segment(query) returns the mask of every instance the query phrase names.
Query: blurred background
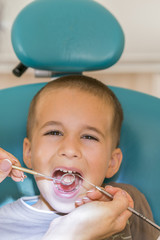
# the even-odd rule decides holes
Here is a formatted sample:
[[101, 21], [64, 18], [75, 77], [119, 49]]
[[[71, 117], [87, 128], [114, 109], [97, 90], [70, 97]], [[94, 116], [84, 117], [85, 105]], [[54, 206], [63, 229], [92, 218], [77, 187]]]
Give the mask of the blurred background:
[[[116, 65], [106, 70], [94, 72], [86, 72], [85, 74], [96, 78], [109, 85], [122, 87], [131, 89], [146, 93], [160, 98], [160, 13], [160, 0], [111, 0], [95, 0], [100, 3], [113, 13], [120, 23], [124, 31], [126, 40], [125, 47], [122, 57]], [[12, 73], [12, 70], [19, 62], [13, 51], [10, 37], [11, 29], [14, 19], [22, 8], [34, 0], [0, 0], [0, 89], [29, 83], [49, 81], [49, 78], [34, 78], [34, 71], [30, 69], [20, 78], [15, 77]]]

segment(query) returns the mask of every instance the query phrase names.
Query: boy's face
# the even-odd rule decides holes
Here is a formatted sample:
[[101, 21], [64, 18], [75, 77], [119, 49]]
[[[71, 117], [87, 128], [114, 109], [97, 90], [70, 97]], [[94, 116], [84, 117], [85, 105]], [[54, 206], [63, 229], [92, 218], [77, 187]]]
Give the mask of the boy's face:
[[[65, 89], [56, 89], [42, 95], [36, 107], [36, 115], [31, 142], [27, 139], [24, 140], [24, 160], [27, 166], [32, 168], [36, 171], [52, 177], [59, 177], [63, 175], [65, 171], [75, 171], [95, 185], [101, 185], [105, 177], [110, 177], [116, 173], [121, 162], [122, 156], [120, 149], [113, 149], [113, 133], [111, 129], [113, 114], [112, 107], [108, 105], [98, 97], [86, 92], [75, 89]], [[78, 195], [82, 194], [92, 187], [77, 177], [75, 183], [69, 187], [64, 186], [60, 184], [56, 184], [49, 180], [40, 177], [36, 177], [36, 181], [42, 196], [40, 200], [41, 209], [48, 207], [64, 213], [69, 212], [74, 209], [74, 203]]]

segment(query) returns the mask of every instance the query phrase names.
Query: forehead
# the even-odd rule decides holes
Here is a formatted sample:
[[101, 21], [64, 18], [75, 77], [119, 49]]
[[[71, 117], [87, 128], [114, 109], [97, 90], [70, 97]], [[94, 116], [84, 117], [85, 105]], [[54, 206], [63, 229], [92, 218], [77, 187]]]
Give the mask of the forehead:
[[[98, 96], [100, 95], [93, 93], [89, 91], [79, 89], [75, 88], [59, 88], [55, 89], [50, 89], [47, 91], [42, 92], [42, 93], [39, 98], [36, 105], [37, 105], [36, 108], [41, 109], [41, 111], [45, 110], [44, 107], [45, 105], [48, 109], [49, 106], [56, 107], [58, 104], [58, 106], [69, 105], [81, 104], [85, 103], [84, 105], [84, 109], [85, 108], [87, 104], [87, 106], [91, 105], [93, 107], [90, 109], [93, 109], [97, 107], [100, 109], [103, 107], [110, 109], [114, 108], [112, 106], [112, 105], [109, 100], [109, 97], [102, 97], [102, 95]], [[92, 104], [94, 103], [95, 105]]]
[[93, 95], [93, 93], [77, 89], [69, 88], [64, 88], [62, 89], [58, 89], [50, 90], [41, 94], [36, 106], [36, 120], [41, 123], [47, 121], [55, 119], [54, 120], [64, 119], [63, 121], [67, 120], [78, 121], [80, 118], [92, 123], [105, 122], [109, 123], [106, 125], [111, 125], [113, 114], [113, 108], [107, 101], [103, 99], [99, 96]]

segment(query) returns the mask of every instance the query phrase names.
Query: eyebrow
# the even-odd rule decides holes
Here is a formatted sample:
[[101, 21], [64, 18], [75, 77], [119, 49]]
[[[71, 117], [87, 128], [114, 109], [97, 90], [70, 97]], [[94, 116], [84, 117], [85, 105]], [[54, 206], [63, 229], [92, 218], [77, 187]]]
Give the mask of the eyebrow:
[[86, 125], [88, 126], [85, 126], [86, 130], [90, 130], [96, 132], [104, 138], [105, 138], [105, 134], [104, 136], [103, 132], [101, 132], [98, 128], [90, 126]]
[[55, 121], [49, 121], [45, 123], [44, 123], [40, 129], [44, 128], [44, 127], [56, 125], [57, 126], [61, 126], [63, 125], [59, 122]]

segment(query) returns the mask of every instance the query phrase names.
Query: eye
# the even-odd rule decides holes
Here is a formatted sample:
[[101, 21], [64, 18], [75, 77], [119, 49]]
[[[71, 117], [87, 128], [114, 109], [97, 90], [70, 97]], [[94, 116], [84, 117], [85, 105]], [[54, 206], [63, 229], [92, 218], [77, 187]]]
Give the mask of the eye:
[[61, 131], [57, 130], [51, 130], [47, 132], [43, 135], [47, 136], [46, 135], [59, 136], [63, 136], [63, 133]]
[[100, 140], [96, 137], [89, 135], [83, 135], [82, 138], [85, 139], [94, 141], [98, 141]]

